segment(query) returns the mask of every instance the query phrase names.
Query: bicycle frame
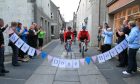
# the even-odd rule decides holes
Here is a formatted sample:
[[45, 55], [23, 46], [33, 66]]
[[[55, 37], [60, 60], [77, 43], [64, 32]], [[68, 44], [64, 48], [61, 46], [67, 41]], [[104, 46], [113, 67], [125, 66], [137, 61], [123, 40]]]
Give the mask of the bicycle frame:
[[86, 46], [85, 42], [81, 42], [81, 53], [83, 58], [84, 58], [85, 50], [85, 46]]
[[[69, 52], [71, 52], [71, 40], [67, 40], [66, 44], [66, 48], [67, 54], [67, 56]], [[72, 54], [71, 53], [71, 58], [72, 58]]]

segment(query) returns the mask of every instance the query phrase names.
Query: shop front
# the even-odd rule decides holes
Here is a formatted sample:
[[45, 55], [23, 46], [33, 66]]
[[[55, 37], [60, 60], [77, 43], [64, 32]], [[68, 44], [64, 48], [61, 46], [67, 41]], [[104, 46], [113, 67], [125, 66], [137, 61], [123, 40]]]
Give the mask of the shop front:
[[[140, 1], [138, 0], [115, 0], [117, 1], [111, 4], [106, 5], [108, 6], [109, 17], [110, 17], [114, 16], [113, 17], [111, 21], [113, 25], [112, 26], [115, 33], [116, 31], [114, 30], [121, 28], [122, 25], [124, 20], [134, 21], [135, 20], [137, 15], [140, 15]], [[116, 42], [116, 38], [117, 39], [115, 35], [114, 37], [114, 42]]]

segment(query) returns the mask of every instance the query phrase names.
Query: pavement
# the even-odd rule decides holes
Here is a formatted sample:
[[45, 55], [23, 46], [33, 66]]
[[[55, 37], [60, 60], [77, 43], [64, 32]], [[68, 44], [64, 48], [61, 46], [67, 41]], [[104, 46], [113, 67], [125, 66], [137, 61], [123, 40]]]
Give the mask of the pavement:
[[[8, 74], [4, 77], [0, 77], [0, 84], [139, 84], [140, 82], [140, 75], [139, 73], [136, 75], [132, 77], [126, 78], [123, 77], [121, 73], [126, 68], [119, 68], [115, 67], [118, 62], [116, 59], [112, 59], [104, 63], [100, 64], [98, 62], [94, 64], [92, 63], [89, 64], [89, 65], [85, 63], [85, 65], [80, 65], [80, 68], [78, 69], [64, 69], [56, 67], [51, 66], [51, 62], [50, 64], [47, 60], [43, 60], [39, 57], [36, 57], [36, 58], [27, 63], [21, 63], [23, 64], [19, 67], [14, 67], [9, 63], [7, 61], [6, 65], [6, 69], [10, 70], [10, 73]], [[71, 59], [71, 57], [68, 55], [67, 57], [63, 44], [62, 46], [58, 40], [54, 40], [56, 41], [53, 41], [45, 47], [43, 51], [44, 51], [48, 52], [51, 56], [68, 59]], [[78, 48], [78, 44], [72, 46], [72, 50], [73, 50], [72, 54], [72, 59], [78, 59], [81, 58]], [[87, 53], [86, 52], [86, 56], [94, 56], [100, 53], [101, 52], [98, 52], [96, 47], [90, 47]]]

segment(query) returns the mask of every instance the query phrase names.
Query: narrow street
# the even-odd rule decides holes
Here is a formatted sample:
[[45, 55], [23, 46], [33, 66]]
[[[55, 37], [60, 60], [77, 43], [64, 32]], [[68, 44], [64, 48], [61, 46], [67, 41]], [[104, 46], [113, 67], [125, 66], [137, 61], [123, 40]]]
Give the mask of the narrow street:
[[[116, 68], [115, 66], [117, 63], [116, 59], [115, 58], [102, 64], [96, 63], [97, 64], [90, 63], [89, 65], [85, 63], [85, 65], [80, 65], [80, 68], [78, 69], [64, 69], [51, 66], [51, 63], [46, 59], [44, 60], [40, 58], [42, 57], [36, 57], [36, 58], [32, 60], [28, 63], [22, 63], [21, 67], [14, 67], [10, 64], [6, 64], [6, 68], [10, 70], [10, 73], [8, 74], [4, 77], [0, 77], [0, 84], [139, 84], [140, 81], [139, 76], [140, 78], [140, 74], [137, 75], [137, 76], [129, 78], [123, 78], [121, 72], [121, 71], [125, 69]], [[66, 56], [66, 54], [63, 45], [62, 46], [58, 40], [55, 40], [51, 42], [43, 51], [47, 51], [51, 56], [54, 56], [59, 58], [63, 58], [70, 59], [70, 56]], [[73, 53], [72, 56], [73, 59], [77, 59], [81, 58], [78, 47], [78, 44], [72, 46]], [[91, 56], [99, 54], [95, 47], [90, 47], [87, 53], [86, 52], [86, 56]]]

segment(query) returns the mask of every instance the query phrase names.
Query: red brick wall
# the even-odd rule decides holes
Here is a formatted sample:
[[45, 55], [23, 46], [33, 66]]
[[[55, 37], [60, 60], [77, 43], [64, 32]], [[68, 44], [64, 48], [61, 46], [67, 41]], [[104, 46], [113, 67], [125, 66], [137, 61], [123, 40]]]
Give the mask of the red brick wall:
[[110, 13], [126, 5], [136, 0], [119, 0], [110, 6], [108, 8], [109, 13]]

